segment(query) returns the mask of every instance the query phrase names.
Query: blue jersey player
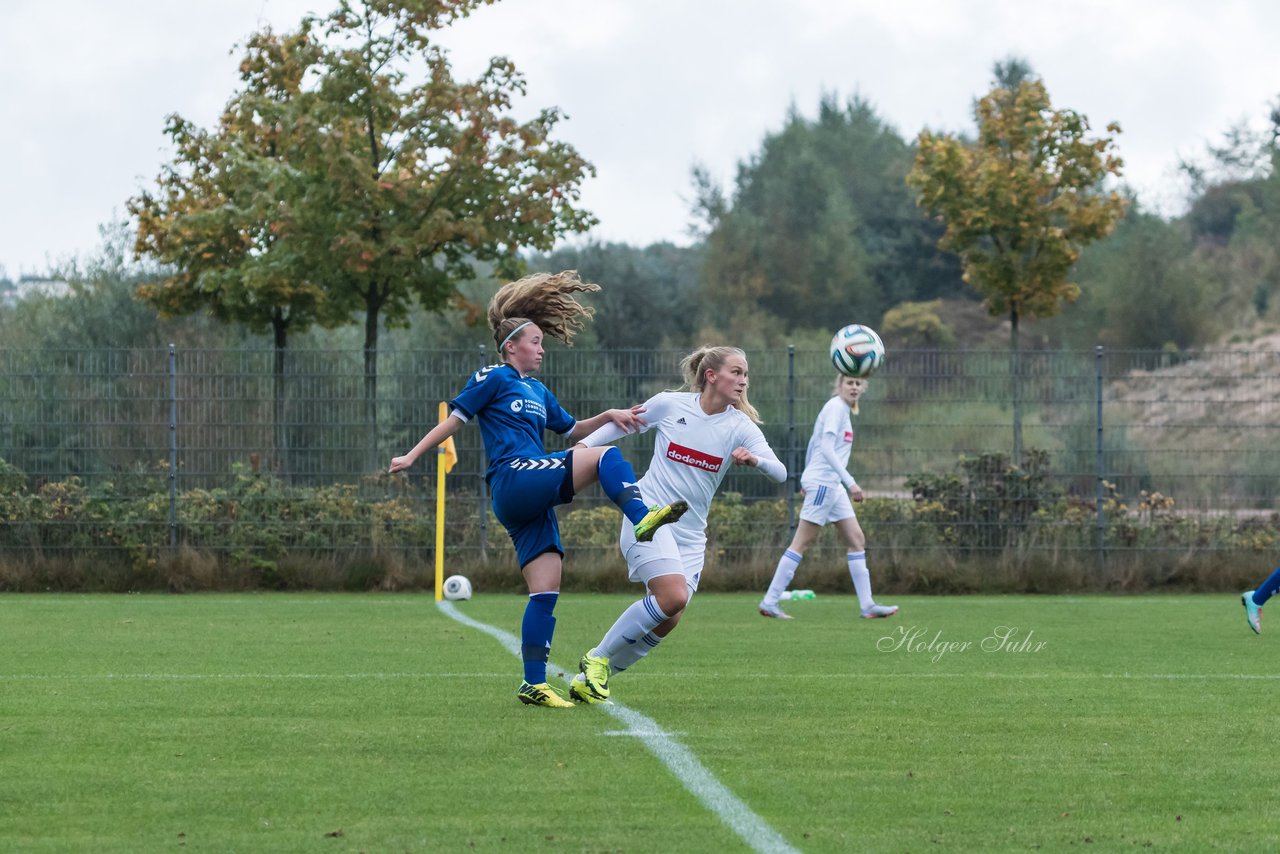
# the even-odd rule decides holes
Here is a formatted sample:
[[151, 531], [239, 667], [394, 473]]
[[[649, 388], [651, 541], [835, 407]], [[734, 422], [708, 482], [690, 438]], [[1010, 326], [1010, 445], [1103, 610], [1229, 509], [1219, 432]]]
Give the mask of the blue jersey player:
[[564, 555], [554, 509], [597, 480], [634, 526], [637, 541], [649, 541], [658, 527], [678, 520], [688, 506], [682, 499], [650, 509], [641, 498], [633, 469], [616, 447], [579, 448], [548, 454], [542, 439], [547, 428], [572, 440], [583, 438], [604, 424], [613, 423], [627, 433], [639, 429], [642, 407], [612, 409], [580, 421], [566, 412], [549, 389], [531, 375], [542, 366], [544, 336], [549, 335], [568, 344], [592, 311], [577, 302], [573, 294], [598, 290], [597, 285], [582, 282], [575, 272], [536, 274], [503, 286], [489, 303], [488, 318], [502, 361], [476, 372], [450, 404], [450, 414], [405, 455], [392, 458], [390, 472], [403, 471], [471, 420], [479, 424], [488, 462], [486, 475], [495, 514], [510, 535], [530, 594], [521, 627], [524, 676], [517, 698], [529, 705], [571, 709], [573, 705], [548, 686], [546, 676]]

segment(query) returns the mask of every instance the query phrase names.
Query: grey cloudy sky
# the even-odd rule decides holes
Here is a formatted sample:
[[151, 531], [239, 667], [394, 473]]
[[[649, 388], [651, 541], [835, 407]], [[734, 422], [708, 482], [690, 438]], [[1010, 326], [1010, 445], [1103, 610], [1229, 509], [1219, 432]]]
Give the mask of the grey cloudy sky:
[[[686, 244], [690, 167], [698, 161], [728, 187], [739, 162], [756, 152], [764, 135], [780, 127], [790, 106], [811, 117], [823, 92], [864, 97], [907, 139], [924, 129], [968, 130], [972, 99], [989, 89], [992, 63], [1011, 55], [1025, 57], [1045, 80], [1054, 103], [1087, 114], [1095, 130], [1118, 120], [1125, 176], [1149, 205], [1175, 213], [1184, 192], [1175, 168], [1180, 157], [1197, 156], [1229, 127], [1249, 118], [1261, 125], [1269, 104], [1280, 94], [1280, 5], [1266, 0], [1080, 0], [1072, 4], [1034, 0], [799, 0], [501, 0], [445, 33], [457, 75], [472, 76], [492, 54], [511, 56], [530, 84], [521, 113], [556, 104], [569, 115], [558, 129], [599, 171], [584, 189], [583, 203], [602, 220], [593, 237], [641, 245], [662, 239]], [[53, 262], [96, 251], [99, 225], [124, 217], [124, 201], [152, 180], [169, 153], [162, 132], [165, 115], [175, 112], [208, 127], [236, 85], [237, 44], [261, 25], [290, 29], [306, 11], [330, 12], [324, 0], [0, 0], [0, 264], [10, 276], [46, 270]]]

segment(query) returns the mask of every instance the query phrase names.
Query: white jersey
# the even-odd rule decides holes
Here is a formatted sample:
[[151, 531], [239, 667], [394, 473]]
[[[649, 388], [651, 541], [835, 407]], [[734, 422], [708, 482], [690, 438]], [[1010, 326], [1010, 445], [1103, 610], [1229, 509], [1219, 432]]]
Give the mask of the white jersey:
[[[847, 489], [856, 482], [847, 469], [853, 441], [853, 432], [850, 406], [838, 396], [833, 396], [825, 404], [817, 417], [812, 435], [807, 447], [805, 466], [801, 478], [802, 483], [840, 483]], [[823, 449], [824, 437], [834, 451], [834, 460]]]
[[[646, 423], [639, 432], [657, 429], [654, 453], [648, 469], [638, 482], [642, 497], [648, 504], [666, 504], [681, 498], [688, 503], [688, 511], [670, 527], [682, 554], [688, 549], [705, 550], [707, 519], [712, 499], [732, 463], [731, 452], [742, 446], [759, 458], [758, 468], [777, 482], [786, 480], [785, 467], [777, 458], [758, 426], [745, 414], [731, 406], [721, 413], [707, 415], [700, 406], [700, 394], [692, 392], [661, 392], [645, 402], [642, 417]], [[581, 441], [589, 447], [605, 444], [623, 435], [615, 425], [608, 424]]]

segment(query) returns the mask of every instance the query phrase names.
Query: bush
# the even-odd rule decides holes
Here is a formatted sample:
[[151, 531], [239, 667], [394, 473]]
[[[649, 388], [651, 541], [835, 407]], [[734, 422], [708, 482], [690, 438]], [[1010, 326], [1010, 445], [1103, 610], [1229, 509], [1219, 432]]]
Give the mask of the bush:
[[1049, 480], [1049, 453], [1042, 450], [1028, 449], [1023, 466], [1014, 466], [1004, 453], [988, 453], [972, 458], [962, 456], [957, 464], [960, 474], [940, 475], [919, 474], [908, 478], [906, 483], [917, 506], [917, 514], [940, 528], [941, 542], [965, 551], [1015, 547], [1030, 532], [1030, 522], [1042, 509], [1055, 503], [1061, 493]]
[[939, 299], [926, 302], [903, 302], [885, 312], [880, 331], [883, 337], [894, 342], [895, 347], [906, 349], [927, 349], [947, 347], [955, 343], [955, 333], [942, 319], [943, 301]]
[[[186, 490], [177, 496], [177, 548], [171, 548], [165, 469], [120, 475], [125, 490], [108, 481], [90, 487], [74, 476], [29, 490], [27, 477], [0, 459], [0, 590], [170, 590], [176, 592], [216, 589], [428, 590], [434, 588], [435, 497], [413, 487], [407, 478], [381, 475], [360, 483], [295, 488], [270, 475], [239, 467], [226, 488]], [[955, 473], [913, 475], [911, 499], [876, 498], [857, 505], [878, 589], [884, 593], [1046, 592], [1150, 589], [1235, 590], [1251, 582], [1280, 542], [1280, 513], [1254, 517], [1200, 516], [1180, 512], [1174, 497], [1148, 489], [1127, 500], [1106, 483], [1100, 533], [1096, 501], [1062, 493], [1050, 479], [1049, 454], [1032, 449], [1020, 468], [999, 453], [958, 459]], [[763, 590], [788, 538], [789, 498], [752, 501], [727, 491], [711, 505], [703, 590]], [[509, 539], [489, 509], [477, 513], [474, 495], [451, 497], [444, 571], [466, 573], [481, 592], [517, 592], [525, 589]], [[611, 504], [562, 507], [561, 530], [567, 553], [563, 590], [632, 591], [617, 545], [621, 516]], [[807, 554], [802, 586], [847, 593], [849, 583], [839, 539], [828, 533]], [[489, 532], [486, 544], [480, 534], [482, 521]]]

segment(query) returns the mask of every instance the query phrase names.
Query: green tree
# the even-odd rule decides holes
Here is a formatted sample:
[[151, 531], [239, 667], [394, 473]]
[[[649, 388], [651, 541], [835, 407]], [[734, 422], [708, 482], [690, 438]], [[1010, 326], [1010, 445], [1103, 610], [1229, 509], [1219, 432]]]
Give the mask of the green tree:
[[1125, 213], [1108, 238], [1085, 247], [1072, 274], [1081, 287], [1081, 296], [1071, 309], [1043, 322], [1044, 330], [1050, 339], [1070, 347], [1091, 347], [1100, 343], [1110, 347], [1126, 349], [1188, 348], [1209, 342], [1218, 330], [1222, 315], [1216, 308], [1215, 282], [1201, 259], [1196, 257], [1185, 221], [1168, 222], [1154, 213], [1143, 209], [1138, 200], [1131, 197]]
[[165, 130], [176, 152], [173, 161], [163, 167], [153, 191], [145, 190], [127, 202], [137, 222], [136, 252], [162, 262], [169, 274], [159, 281], [141, 285], [137, 294], [167, 317], [206, 311], [219, 321], [243, 324], [252, 334], [270, 333], [274, 347], [273, 394], [275, 470], [288, 473], [287, 388], [287, 345], [290, 332], [304, 332], [315, 323], [332, 327], [348, 321], [352, 308], [326, 291], [318, 269], [311, 263], [300, 221], [308, 187], [293, 163], [305, 159], [306, 137], [312, 129], [301, 119], [314, 109], [315, 92], [308, 91], [308, 71], [321, 53], [306, 23], [299, 32], [280, 37], [268, 30], [250, 36], [240, 68], [243, 88], [230, 99], [215, 130], [206, 130], [175, 114], [168, 117]]
[[144, 193], [129, 202], [140, 223], [138, 248], [172, 266], [175, 274], [147, 297], [175, 312], [209, 308], [227, 319], [277, 328], [280, 350], [285, 332], [314, 324], [335, 325], [363, 312], [367, 466], [377, 467], [377, 359], [379, 328], [404, 325], [414, 304], [435, 312], [459, 300], [457, 282], [472, 278], [475, 261], [492, 262], [502, 276], [520, 272], [522, 248], [549, 250], [560, 236], [589, 228], [595, 220], [577, 207], [580, 184], [594, 170], [572, 147], [551, 137], [562, 114], [553, 107], [522, 123], [510, 114], [515, 97], [524, 94], [524, 80], [509, 60], [496, 56], [475, 81], [455, 81], [445, 51], [433, 41], [435, 34], [493, 0], [343, 0], [328, 17], [305, 17], [297, 31], [281, 35], [265, 30], [251, 37], [241, 68], [242, 87], [231, 99], [216, 129], [206, 132], [175, 116], [167, 129], [177, 150], [174, 162], [161, 173], [156, 194]]
[[[878, 117], [869, 102], [857, 96], [842, 104], [832, 95], [823, 95], [816, 118], [805, 118], [793, 108], [781, 130], [766, 137], [759, 152], [739, 167], [731, 199], [712, 182], [704, 170], [694, 169], [695, 216], [706, 239], [704, 315], [709, 323], [721, 323], [728, 315], [760, 315], [787, 330], [831, 327], [835, 305], [846, 323], [855, 319], [875, 324], [883, 311], [896, 302], [953, 294], [960, 285], [958, 264], [935, 245], [942, 229], [921, 214], [903, 180], [912, 164], [912, 147]], [[739, 329], [748, 319], [740, 316], [732, 328]]]
[[1242, 121], [1224, 132], [1219, 142], [1206, 145], [1206, 153], [1199, 159], [1182, 161], [1182, 169], [1191, 179], [1189, 209], [1183, 220], [1193, 243], [1194, 260], [1213, 294], [1212, 309], [1215, 318], [1227, 321], [1228, 329], [1251, 326], [1254, 320], [1270, 316], [1280, 284], [1280, 141], [1280, 100], [1270, 105], [1267, 130], [1256, 130], [1254, 121]]
[[1247, 185], [1263, 180], [1270, 172], [1280, 130], [1280, 100], [1270, 108], [1270, 128], [1266, 131], [1255, 130], [1247, 119], [1238, 122], [1224, 131], [1219, 141], [1206, 143], [1203, 156], [1181, 158], [1178, 169], [1189, 179], [1190, 200], [1194, 203], [1212, 187]]
[[1258, 261], [1251, 301], [1259, 317], [1266, 317], [1277, 303], [1276, 296], [1280, 289], [1280, 147], [1276, 138], [1280, 133], [1280, 104], [1272, 110], [1273, 134], [1271, 145], [1271, 168], [1262, 184], [1259, 202], [1254, 214], [1244, 218], [1239, 229], [1239, 239], [1253, 247]]
[[91, 251], [58, 260], [48, 271], [35, 277], [64, 284], [66, 293], [30, 294], [6, 304], [0, 299], [0, 347], [37, 354], [44, 351], [78, 350], [102, 359], [107, 351], [160, 348], [176, 342], [180, 348], [224, 348], [244, 345], [246, 337], [244, 330], [228, 328], [200, 315], [169, 319], [161, 318], [153, 307], [135, 297], [138, 289], [163, 279], [160, 269], [131, 257], [135, 236], [126, 222], [116, 220], [99, 227], [100, 244]]
[[1067, 279], [1083, 245], [1107, 235], [1125, 209], [1124, 197], [1101, 187], [1106, 175], [1119, 175], [1122, 162], [1113, 152], [1118, 125], [1108, 124], [1106, 136], [1091, 138], [1088, 118], [1071, 110], [1054, 110], [1042, 79], [1024, 79], [1011, 89], [998, 83], [975, 107], [978, 136], [972, 144], [952, 135], [924, 131], [918, 136], [916, 161], [907, 182], [919, 191], [919, 205], [945, 222], [946, 229], [939, 245], [960, 255], [965, 280], [980, 291], [992, 316], [1007, 315], [1011, 322], [1010, 356], [1013, 379], [1013, 461], [1020, 463], [1022, 444], [1018, 335], [1020, 319], [1051, 316], [1079, 296], [1079, 287]]
[[869, 271], [867, 254], [857, 237], [859, 222], [856, 210], [842, 194], [832, 191], [835, 171], [799, 138], [806, 133], [802, 120], [794, 115], [786, 131], [765, 142], [765, 152], [754, 166], [740, 174], [734, 207], [718, 224], [708, 240], [704, 313], [707, 318], [727, 317], [733, 327], [743, 313], [763, 312], [786, 330], [830, 323], [831, 305], [841, 305], [852, 316], [867, 316], [883, 304]]

